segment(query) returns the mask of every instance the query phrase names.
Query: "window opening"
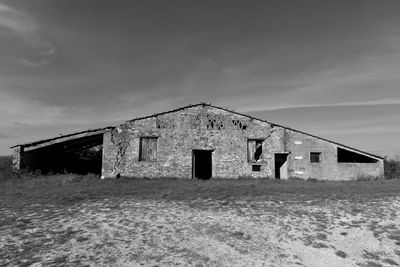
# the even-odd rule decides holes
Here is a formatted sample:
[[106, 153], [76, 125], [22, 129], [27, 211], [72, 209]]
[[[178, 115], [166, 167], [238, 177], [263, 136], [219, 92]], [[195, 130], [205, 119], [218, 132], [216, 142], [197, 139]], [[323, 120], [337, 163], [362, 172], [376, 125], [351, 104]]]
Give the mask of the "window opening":
[[237, 119], [238, 120], [232, 120], [232, 122], [233, 126], [241, 130], [245, 130], [247, 129], [247, 125], [243, 122], [242, 121]]
[[321, 161], [321, 152], [311, 152], [310, 155], [310, 162], [315, 163], [320, 163]]
[[226, 119], [223, 115], [213, 114], [207, 114], [207, 130], [221, 130], [225, 129], [225, 123]]
[[260, 172], [261, 170], [261, 165], [252, 165], [252, 171], [255, 172]]
[[164, 118], [157, 117], [156, 120], [156, 127], [159, 129], [171, 129], [175, 128], [175, 121], [173, 119], [167, 118], [164, 117]]
[[248, 162], [256, 162], [260, 160], [262, 155], [262, 146], [263, 140], [255, 140], [249, 139], [247, 145], [248, 143]]
[[157, 137], [142, 137], [140, 138], [139, 155], [139, 161], [156, 161], [157, 159]]
[[337, 150], [337, 159], [339, 163], [374, 163], [378, 162], [378, 160], [368, 156], [338, 147]]

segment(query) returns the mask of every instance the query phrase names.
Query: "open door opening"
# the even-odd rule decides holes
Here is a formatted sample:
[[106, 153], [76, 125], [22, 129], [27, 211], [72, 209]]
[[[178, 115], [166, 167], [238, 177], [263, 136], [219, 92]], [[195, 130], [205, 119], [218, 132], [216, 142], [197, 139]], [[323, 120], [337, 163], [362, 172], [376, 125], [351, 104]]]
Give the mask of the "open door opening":
[[192, 163], [192, 174], [193, 178], [196, 178], [206, 180], [211, 178], [212, 176], [212, 150], [193, 150]]
[[288, 154], [286, 153], [275, 153], [275, 178], [278, 179], [288, 179], [288, 169], [287, 160]]

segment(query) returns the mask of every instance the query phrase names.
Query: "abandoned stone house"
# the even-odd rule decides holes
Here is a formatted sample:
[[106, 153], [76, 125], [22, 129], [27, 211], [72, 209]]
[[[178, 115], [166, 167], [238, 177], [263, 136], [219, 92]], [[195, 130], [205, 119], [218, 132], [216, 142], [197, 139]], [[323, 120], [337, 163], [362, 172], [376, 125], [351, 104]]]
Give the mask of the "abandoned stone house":
[[98, 173], [102, 178], [133, 177], [161, 178], [166, 177], [207, 179], [212, 178], [237, 178], [244, 177], [285, 179], [294, 178], [306, 179], [311, 178], [331, 180], [350, 180], [362, 176], [370, 176], [379, 177], [383, 176], [383, 157], [368, 153], [322, 138], [260, 119], [208, 104], [202, 103], [127, 121], [119, 126], [96, 129], [14, 146], [13, 164], [15, 169], [39, 170], [46, 173], [55, 172]]

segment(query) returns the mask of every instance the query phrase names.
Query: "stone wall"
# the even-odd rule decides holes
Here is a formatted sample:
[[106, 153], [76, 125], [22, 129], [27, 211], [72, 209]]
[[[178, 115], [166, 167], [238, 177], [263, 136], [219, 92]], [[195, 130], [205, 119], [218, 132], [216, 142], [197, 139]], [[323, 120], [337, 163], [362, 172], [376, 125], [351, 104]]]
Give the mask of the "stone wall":
[[[102, 178], [118, 176], [158, 178], [163, 177], [192, 178], [192, 151], [196, 149], [212, 150], [212, 176], [216, 178], [236, 178], [240, 177], [273, 178], [275, 174], [274, 153], [288, 153], [288, 173], [290, 177], [328, 179], [332, 180], [349, 179], [362, 170], [364, 165], [342, 167], [337, 163], [336, 148], [335, 144], [292, 130], [277, 126], [241, 115], [205, 105], [201, 105], [155, 116], [128, 122], [104, 134]], [[139, 153], [140, 137], [157, 137], [157, 161], [151, 162], [139, 161]], [[263, 139], [261, 159], [255, 163], [249, 163], [247, 157], [247, 139]], [[383, 173], [383, 162], [379, 161], [378, 163], [365, 168], [366, 172], [374, 175]], [[310, 163], [309, 152], [321, 152], [322, 158], [321, 163]], [[252, 171], [252, 164], [261, 165], [260, 171]]]
[[[289, 163], [289, 176], [296, 177], [304, 179], [313, 178], [321, 180], [351, 180], [356, 179], [360, 176], [366, 176], [383, 177], [383, 172], [384, 168], [382, 159], [375, 163], [338, 163], [337, 158], [337, 145], [333, 143], [299, 132], [287, 129], [288, 135], [287, 149], [291, 151]], [[310, 152], [321, 152], [321, 162], [317, 163], [310, 162]]]
[[378, 163], [338, 163], [337, 168], [337, 173], [336, 180], [349, 180], [361, 178], [366, 177], [378, 177], [383, 178], [384, 176], [384, 165], [383, 161], [378, 161]]
[[23, 147], [19, 146], [17, 146], [13, 148], [13, 152], [12, 169], [17, 172], [21, 170], [21, 163], [23, 151], [24, 150]]

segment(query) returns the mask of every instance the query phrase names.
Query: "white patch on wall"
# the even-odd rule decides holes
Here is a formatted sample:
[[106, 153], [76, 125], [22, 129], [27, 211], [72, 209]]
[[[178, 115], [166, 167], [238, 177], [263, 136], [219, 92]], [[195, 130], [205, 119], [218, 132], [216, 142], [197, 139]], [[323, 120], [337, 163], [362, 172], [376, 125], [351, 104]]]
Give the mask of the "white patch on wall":
[[302, 141], [294, 141], [294, 144], [298, 145], [302, 144]]
[[298, 160], [304, 159], [303, 158], [303, 156], [295, 156], [295, 159]]
[[295, 174], [304, 174], [304, 172], [302, 171], [295, 171]]

